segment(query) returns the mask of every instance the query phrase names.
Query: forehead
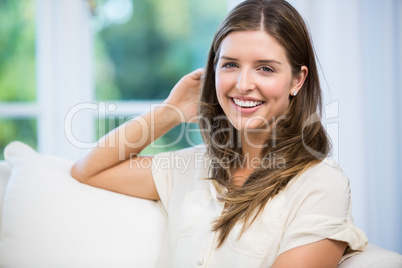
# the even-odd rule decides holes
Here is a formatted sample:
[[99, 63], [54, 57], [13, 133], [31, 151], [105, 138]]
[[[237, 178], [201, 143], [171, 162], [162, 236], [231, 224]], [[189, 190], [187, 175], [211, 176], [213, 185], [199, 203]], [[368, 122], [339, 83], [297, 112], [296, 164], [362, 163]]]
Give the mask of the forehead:
[[286, 52], [283, 46], [273, 37], [264, 31], [236, 31], [231, 33], [223, 39], [220, 48], [220, 53], [219, 57], [224, 56], [232, 57], [237, 58], [246, 58], [256, 60], [260, 60], [263, 58], [268, 58], [276, 60], [282, 62], [287, 62]]

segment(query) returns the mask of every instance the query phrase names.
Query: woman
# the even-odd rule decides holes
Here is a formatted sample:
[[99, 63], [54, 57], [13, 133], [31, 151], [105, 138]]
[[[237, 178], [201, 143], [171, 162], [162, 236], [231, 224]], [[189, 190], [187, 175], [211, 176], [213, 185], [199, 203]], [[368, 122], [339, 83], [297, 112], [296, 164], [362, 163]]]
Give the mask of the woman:
[[[193, 266], [218, 267], [336, 267], [343, 257], [364, 249], [367, 242], [365, 235], [354, 226], [351, 214], [349, 182], [335, 162], [326, 157], [329, 151], [329, 140], [317, 115], [321, 110], [321, 93], [313, 49], [306, 26], [297, 11], [285, 1], [251, 0], [240, 4], [230, 13], [216, 32], [210, 51], [206, 70], [199, 69], [183, 77], [163, 104], [152, 111], [121, 126], [100, 140], [99, 145], [74, 165], [71, 172], [77, 180], [98, 187], [133, 196], [155, 200], [160, 200], [168, 215], [168, 232], [160, 262], [161, 267], [188, 267]], [[205, 146], [160, 154], [154, 157], [137, 156], [150, 143], [178, 124], [198, 120]]]

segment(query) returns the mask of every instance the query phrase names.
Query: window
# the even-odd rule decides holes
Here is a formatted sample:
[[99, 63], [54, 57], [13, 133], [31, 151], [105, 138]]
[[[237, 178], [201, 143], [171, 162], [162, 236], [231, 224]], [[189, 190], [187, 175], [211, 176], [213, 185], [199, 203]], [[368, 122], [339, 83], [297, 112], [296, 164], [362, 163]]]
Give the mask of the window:
[[[183, 75], [197, 68], [204, 66], [209, 48], [216, 28], [226, 13], [226, 0], [177, 0], [167, 1], [163, 0], [147, 1], [122, 0], [99, 1], [94, 10], [95, 48], [95, 92], [96, 100], [108, 102], [108, 107], [116, 108], [116, 112], [106, 109], [107, 115], [96, 119], [98, 138], [121, 123], [130, 116], [149, 110], [151, 105], [160, 102], [168, 96], [170, 90]], [[161, 151], [172, 150], [201, 143], [201, 136], [194, 130], [195, 126], [187, 125], [181, 125], [172, 130], [146, 149], [145, 153], [153, 154]], [[192, 129], [183, 133], [185, 129]], [[121, 114], [127, 117], [122, 119]]]
[[[204, 64], [215, 29], [227, 11], [227, 0], [176, 0], [168, 1], [158, 0], [150, 1], [128, 0], [78, 0], [64, 1], [42, 0], [2, 0], [0, 4], [0, 148], [2, 160], [4, 146], [13, 140], [20, 140], [27, 143], [42, 153], [57, 155], [75, 160], [103, 134], [129, 118], [149, 110], [151, 105], [161, 102], [181, 76]], [[199, 134], [190, 134], [191, 138], [182, 137], [175, 143], [181, 131], [179, 127], [157, 141], [162, 146], [146, 152], [155, 153], [161, 150], [176, 149], [201, 142]], [[170, 148], [160, 148], [167, 144], [171, 144]], [[193, 131], [196, 126], [189, 126]]]
[[3, 151], [5, 146], [10, 142], [14, 140], [20, 140], [25, 142], [35, 148], [37, 147], [37, 121], [38, 109], [36, 102], [36, 69], [35, 46], [35, 1], [9, 0], [7, 1], [0, 1], [0, 106], [0, 160], [4, 159]]

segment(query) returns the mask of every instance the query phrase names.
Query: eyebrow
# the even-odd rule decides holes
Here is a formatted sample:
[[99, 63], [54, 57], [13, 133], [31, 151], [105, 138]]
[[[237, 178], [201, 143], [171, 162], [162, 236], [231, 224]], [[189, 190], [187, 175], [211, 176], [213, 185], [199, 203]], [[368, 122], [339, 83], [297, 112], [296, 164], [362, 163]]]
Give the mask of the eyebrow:
[[[256, 62], [261, 63], [275, 63], [281, 65], [281, 62], [278, 61], [273, 59], [262, 59], [264, 60], [259, 60]], [[219, 58], [221, 59], [227, 60], [238, 61], [238, 59], [230, 57], [224, 55]]]

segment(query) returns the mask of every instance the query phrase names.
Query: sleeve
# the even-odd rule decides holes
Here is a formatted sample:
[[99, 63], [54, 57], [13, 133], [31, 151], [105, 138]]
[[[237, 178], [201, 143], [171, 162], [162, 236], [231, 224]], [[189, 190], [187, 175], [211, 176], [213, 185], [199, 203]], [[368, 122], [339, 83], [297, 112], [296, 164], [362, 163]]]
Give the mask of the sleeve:
[[164, 152], [154, 156], [152, 162], [152, 169], [153, 179], [163, 207], [167, 211], [169, 199], [172, 191], [173, 182], [172, 181], [172, 168], [170, 159], [174, 158], [173, 157], [173, 152]]
[[205, 147], [201, 146], [182, 149], [177, 151], [165, 152], [155, 155], [152, 161], [152, 173], [154, 182], [162, 204], [162, 205], [167, 213], [171, 205], [174, 208], [180, 205], [181, 199], [187, 191], [192, 189], [196, 185], [195, 183], [199, 177], [205, 177], [204, 168], [206, 161], [204, 156], [205, 154]]
[[307, 174], [303, 174], [292, 186], [288, 194], [289, 198], [289, 208], [293, 213], [293, 218], [286, 229], [282, 238], [278, 255], [286, 251], [296, 247], [316, 242], [325, 239], [331, 239], [346, 242], [350, 251], [363, 251], [368, 243], [367, 239], [364, 233], [355, 226], [351, 214], [351, 199], [349, 183], [348, 179], [339, 168], [330, 167], [323, 164], [318, 167]]

